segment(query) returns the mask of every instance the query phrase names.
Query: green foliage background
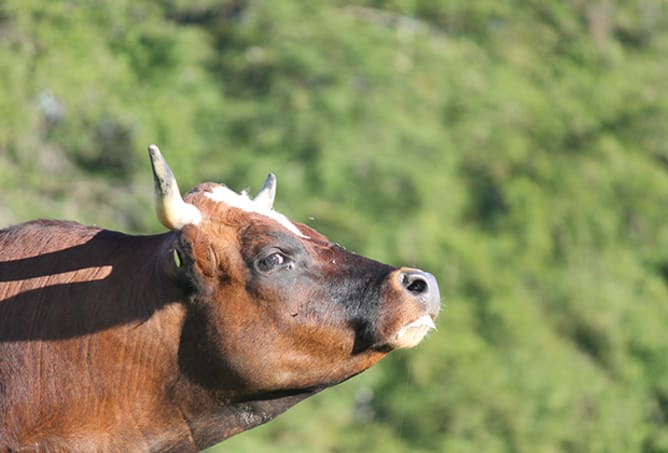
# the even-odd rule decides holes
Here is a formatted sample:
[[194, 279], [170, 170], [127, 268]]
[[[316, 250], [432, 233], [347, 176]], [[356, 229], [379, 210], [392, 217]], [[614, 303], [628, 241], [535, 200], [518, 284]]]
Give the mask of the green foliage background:
[[142, 234], [161, 231], [151, 205], [152, 182], [145, 149], [148, 143], [158, 143], [185, 189], [205, 180], [225, 181], [231, 188], [258, 190], [268, 170], [279, 177], [277, 208], [296, 220], [305, 221], [349, 248], [386, 262], [419, 266], [437, 275], [445, 304], [436, 332], [415, 350], [396, 352], [365, 374], [305, 402], [269, 424], [236, 437], [209, 451], [334, 452], [668, 452], [668, 4], [660, 0], [479, 0], [255, 1], [251, 0], [87, 1], [1, 0], [0, 5], [0, 222], [3, 226], [37, 217], [66, 218]]

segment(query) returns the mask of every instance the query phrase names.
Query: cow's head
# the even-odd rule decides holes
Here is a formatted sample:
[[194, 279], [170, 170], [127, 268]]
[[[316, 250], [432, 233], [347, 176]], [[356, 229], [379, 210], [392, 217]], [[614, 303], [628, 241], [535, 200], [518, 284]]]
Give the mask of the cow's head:
[[339, 382], [368, 368], [393, 349], [413, 347], [432, 329], [440, 307], [439, 289], [433, 275], [413, 268], [396, 268], [349, 252], [306, 225], [292, 222], [272, 208], [276, 187], [275, 176], [269, 175], [262, 190], [252, 199], [246, 193], [238, 194], [223, 185], [207, 183], [197, 186], [182, 199], [175, 178], [155, 145], [150, 145], [149, 151], [154, 171], [157, 213], [161, 222], [174, 232], [172, 276], [188, 288], [191, 316], [183, 331], [195, 348], [186, 355], [197, 355], [208, 365], [206, 385], [234, 388], [236, 396], [244, 398], [259, 393], [283, 392], [298, 389], [319, 388]]

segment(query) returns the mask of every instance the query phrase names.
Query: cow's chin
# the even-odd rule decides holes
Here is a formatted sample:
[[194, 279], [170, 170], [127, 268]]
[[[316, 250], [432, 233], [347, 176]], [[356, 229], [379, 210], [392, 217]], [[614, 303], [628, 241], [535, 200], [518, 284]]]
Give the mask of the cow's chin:
[[424, 315], [414, 321], [409, 323], [398, 330], [388, 343], [391, 348], [396, 349], [400, 349], [411, 348], [419, 344], [425, 337], [429, 331], [436, 328], [431, 316], [427, 315]]

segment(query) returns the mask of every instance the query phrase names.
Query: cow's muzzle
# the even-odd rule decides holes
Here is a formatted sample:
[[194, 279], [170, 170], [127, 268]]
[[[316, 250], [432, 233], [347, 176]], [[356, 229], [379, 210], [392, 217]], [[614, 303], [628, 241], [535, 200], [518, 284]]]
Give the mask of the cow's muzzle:
[[410, 309], [405, 312], [403, 322], [392, 336], [389, 343], [392, 348], [409, 348], [418, 344], [430, 330], [435, 329], [434, 321], [438, 315], [441, 306], [439, 288], [435, 278], [432, 274], [417, 269], [403, 268], [394, 272], [395, 284], [403, 294], [403, 298]]
[[438, 285], [435, 278], [432, 274], [414, 269], [400, 271], [398, 278], [400, 279], [401, 285], [410, 295], [418, 301], [418, 302], [434, 320], [438, 314], [440, 309], [440, 294]]

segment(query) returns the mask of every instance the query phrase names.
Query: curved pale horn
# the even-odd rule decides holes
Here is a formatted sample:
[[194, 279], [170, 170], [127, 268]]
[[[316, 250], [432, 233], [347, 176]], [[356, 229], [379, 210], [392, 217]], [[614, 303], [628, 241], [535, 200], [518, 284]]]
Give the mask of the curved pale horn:
[[148, 147], [154, 178], [155, 200], [155, 205], [157, 216], [161, 223], [166, 227], [172, 230], [179, 230], [188, 224], [198, 224], [201, 220], [201, 213], [198, 208], [182, 199], [176, 180], [171, 170], [156, 145], [152, 144]]
[[263, 207], [267, 209], [273, 209], [274, 202], [276, 193], [276, 179], [275, 174], [269, 173], [261, 190], [253, 199], [254, 202], [259, 203]]

